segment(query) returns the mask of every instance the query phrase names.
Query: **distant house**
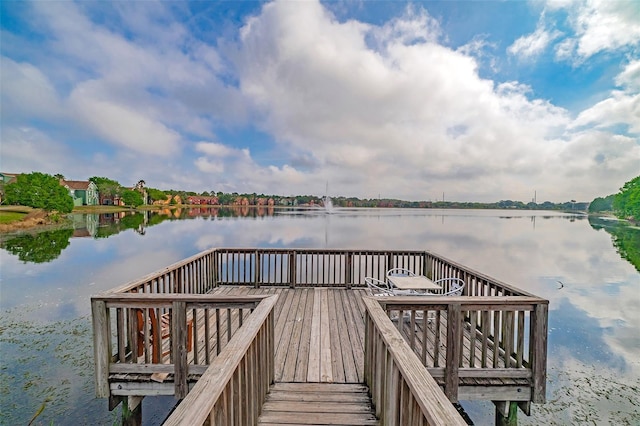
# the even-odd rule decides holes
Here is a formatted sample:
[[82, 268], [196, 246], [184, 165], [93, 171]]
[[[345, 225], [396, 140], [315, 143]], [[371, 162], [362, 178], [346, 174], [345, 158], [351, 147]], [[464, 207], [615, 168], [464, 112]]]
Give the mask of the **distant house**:
[[0, 172], [0, 178], [2, 181], [2, 183], [6, 184], [14, 182], [19, 174], [10, 173], [6, 173]]
[[188, 204], [195, 205], [218, 205], [219, 201], [217, 196], [188, 196], [187, 199]]
[[0, 172], [0, 205], [3, 202], [5, 193], [4, 190], [5, 185], [15, 182], [19, 174], [9, 173]]
[[91, 205], [98, 205], [100, 201], [97, 187], [94, 182], [88, 181], [74, 181], [64, 180], [60, 179], [60, 184], [66, 188], [73, 199], [74, 203], [74, 206]]
[[117, 195], [113, 195], [99, 193], [99, 204], [104, 205], [111, 205], [118, 206], [123, 205], [123, 203], [120, 196], [116, 194]]

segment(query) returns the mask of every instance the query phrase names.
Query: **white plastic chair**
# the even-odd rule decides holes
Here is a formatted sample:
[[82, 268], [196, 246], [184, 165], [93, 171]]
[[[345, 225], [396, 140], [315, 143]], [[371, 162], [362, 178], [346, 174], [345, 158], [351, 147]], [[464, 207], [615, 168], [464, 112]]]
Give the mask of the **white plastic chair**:
[[369, 277], [365, 277], [365, 281], [367, 285], [368, 289], [368, 294], [372, 296], [393, 296], [393, 292], [389, 289], [388, 284], [384, 281], [379, 280], [375, 278]]
[[410, 270], [403, 268], [393, 268], [388, 270], [386, 275], [387, 277], [392, 276], [416, 276], [416, 274]]
[[446, 288], [446, 291], [437, 295], [442, 296], [462, 296], [464, 288], [466, 283], [462, 279], [453, 277], [444, 278], [433, 281], [444, 289]]

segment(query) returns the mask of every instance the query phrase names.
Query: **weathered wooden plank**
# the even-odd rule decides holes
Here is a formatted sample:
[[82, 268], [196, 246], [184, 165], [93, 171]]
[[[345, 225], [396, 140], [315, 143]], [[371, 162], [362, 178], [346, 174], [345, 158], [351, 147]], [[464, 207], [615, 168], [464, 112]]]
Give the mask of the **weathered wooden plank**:
[[375, 416], [371, 414], [349, 413], [306, 413], [303, 415], [299, 413], [277, 412], [273, 413], [269, 412], [265, 412], [261, 417], [258, 425], [275, 424], [285, 425], [283, 424], [316, 425], [378, 425], [379, 423]]
[[[359, 335], [359, 325], [363, 325], [363, 320], [358, 325], [354, 319], [353, 307], [349, 293], [353, 293], [353, 291], [335, 290], [336, 294], [336, 300], [339, 301], [337, 310], [338, 326], [342, 340], [341, 344], [344, 349], [342, 351], [343, 362], [346, 382], [360, 382], [364, 380], [362, 374], [364, 361], [362, 348], [363, 348], [363, 338], [361, 339]], [[357, 314], [358, 318], [361, 315]]]
[[306, 382], [308, 373], [309, 363], [310, 346], [312, 317], [314, 304], [313, 291], [306, 290], [305, 295], [304, 304], [305, 308], [300, 321], [302, 328], [300, 336], [300, 344], [298, 350], [298, 356], [296, 361], [294, 381], [297, 382]]
[[313, 309], [312, 313], [309, 356], [307, 382], [320, 382], [320, 345], [321, 321], [320, 317], [321, 313], [321, 303], [319, 295], [319, 291], [314, 291]]
[[314, 402], [314, 403], [295, 401], [269, 401], [268, 399], [262, 407], [264, 411], [272, 411], [290, 412], [307, 413], [311, 412], [324, 413], [351, 413], [362, 412], [371, 413], [372, 407], [369, 401], [362, 403], [336, 402], [330, 402], [324, 401], [321, 403]]
[[300, 352], [300, 347], [302, 344], [302, 333], [304, 326], [304, 318], [306, 306], [307, 294], [310, 290], [304, 289], [299, 291], [300, 295], [298, 299], [297, 306], [290, 308], [295, 312], [295, 316], [291, 320], [291, 336], [284, 361], [284, 366], [282, 375], [280, 380], [286, 382], [293, 381], [295, 378], [298, 359], [302, 356]]
[[[323, 394], [303, 393], [295, 391], [291, 392], [283, 392], [275, 396], [272, 395], [273, 391], [272, 389], [269, 394], [269, 400], [273, 400], [297, 402], [309, 402], [321, 404], [327, 402], [344, 402], [345, 398], [344, 394], [336, 392], [332, 393], [324, 392]], [[358, 396], [349, 398], [349, 402], [358, 402], [365, 403], [370, 402], [370, 398], [365, 394], [361, 394]]]
[[366, 385], [359, 383], [305, 383], [302, 385], [299, 383], [294, 383], [278, 382], [272, 385], [271, 390], [279, 393], [282, 391], [301, 391], [301, 389], [309, 393], [318, 394], [326, 393], [335, 394], [336, 392], [347, 393], [353, 393], [358, 394], [367, 392], [368, 388]]
[[299, 302], [301, 295], [301, 291], [287, 290], [292, 294], [291, 299], [291, 304], [284, 307], [281, 316], [285, 314], [284, 310], [288, 308], [282, 325], [280, 339], [278, 344], [276, 344], [276, 348], [275, 365], [279, 367], [276, 371], [275, 381], [281, 381], [285, 374], [292, 376], [294, 375], [290, 370], [285, 372], [286, 369], [291, 367], [285, 363], [288, 353], [291, 349], [291, 336]]
[[[343, 312], [341, 308], [336, 306], [337, 302], [336, 298], [337, 290], [326, 291], [328, 310], [327, 314], [328, 316], [327, 324], [331, 324], [331, 329], [323, 332], [330, 335], [330, 351], [333, 356], [330, 356], [331, 363], [332, 379], [343, 384], [346, 381], [345, 376], [345, 366], [343, 360], [347, 351], [351, 353], [351, 348], [348, 342], [348, 335], [344, 326], [344, 318], [340, 321], [338, 311]], [[347, 341], [344, 347], [344, 353], [342, 338], [347, 337]]]
[[331, 334], [339, 331], [331, 326], [328, 303], [328, 291], [325, 287], [324, 289], [319, 289], [321, 302], [321, 311], [320, 318], [321, 322], [320, 329], [320, 381], [325, 382], [332, 382], [333, 380], [331, 342]]

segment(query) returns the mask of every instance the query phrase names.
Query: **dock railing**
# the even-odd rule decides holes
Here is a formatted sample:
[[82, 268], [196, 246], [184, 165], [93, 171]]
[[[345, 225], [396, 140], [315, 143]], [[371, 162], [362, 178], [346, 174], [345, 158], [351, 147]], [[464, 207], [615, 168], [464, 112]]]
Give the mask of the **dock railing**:
[[548, 300], [526, 296], [495, 296], [459, 297], [443, 296], [402, 296], [375, 298], [381, 307], [394, 321], [411, 348], [427, 368], [432, 377], [444, 379], [444, 392], [453, 403], [461, 399], [478, 399], [471, 389], [464, 395], [459, 394], [460, 383], [466, 379], [500, 378], [507, 379], [523, 379], [524, 387], [514, 392], [510, 391], [506, 400], [545, 403], [548, 305]]
[[247, 320], [243, 328], [236, 333], [228, 344], [198, 381], [189, 394], [177, 407], [164, 424], [168, 426], [181, 425], [189, 426], [208, 424], [215, 425], [256, 424], [270, 386], [274, 380], [274, 320], [273, 309], [278, 297], [274, 295], [265, 298]]
[[204, 294], [216, 287], [227, 285], [247, 285], [255, 287], [275, 286], [302, 287], [337, 287], [341, 288], [366, 287], [365, 276], [385, 280], [387, 270], [398, 267], [407, 269], [435, 280], [442, 278], [456, 277], [465, 281], [464, 295], [473, 296], [535, 296], [531, 294], [431, 252], [427, 251], [318, 249], [214, 248], [202, 252], [141, 278], [109, 291], [109, 293], [169, 293]]
[[[188, 377], [192, 374], [201, 375], [229, 343], [236, 332], [244, 327], [244, 323], [251, 317], [252, 313], [267, 296], [232, 296], [165, 293], [164, 294], [114, 293], [91, 297], [94, 337], [95, 381], [97, 397], [159, 394], [170, 394], [182, 399], [189, 392]], [[152, 380], [123, 383], [114, 388], [110, 386], [109, 377], [117, 374], [150, 376]], [[158, 338], [159, 334], [151, 331], [155, 328], [160, 329], [165, 319], [170, 330], [166, 339]], [[171, 373], [174, 385], [173, 389], [158, 385]], [[154, 375], [162, 378], [154, 381]]]
[[366, 307], [365, 322], [365, 380], [369, 387], [376, 415], [384, 425], [463, 425], [467, 424], [442, 392], [439, 386], [423, 366], [400, 333], [393, 325], [386, 313], [375, 298], [367, 297], [363, 299]]

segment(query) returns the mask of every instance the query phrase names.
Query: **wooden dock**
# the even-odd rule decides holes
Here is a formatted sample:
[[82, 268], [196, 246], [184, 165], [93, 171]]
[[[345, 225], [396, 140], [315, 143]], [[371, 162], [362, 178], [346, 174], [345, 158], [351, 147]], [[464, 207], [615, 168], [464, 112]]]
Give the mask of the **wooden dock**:
[[[142, 396], [164, 394], [184, 398], [167, 424], [201, 424], [204, 418], [217, 419], [220, 424], [316, 424], [317, 419], [340, 424], [465, 424], [450, 402], [478, 399], [495, 401], [497, 413], [505, 417], [516, 405], [528, 414], [531, 402], [544, 402], [546, 351], [546, 301], [426, 252], [287, 251], [232, 249], [216, 249], [196, 256], [106, 294], [92, 298], [96, 363], [96, 395], [109, 398], [111, 408], [123, 400], [132, 410]], [[403, 266], [430, 277], [458, 276], [468, 284], [462, 297], [367, 297], [363, 281], [364, 276], [382, 276], [389, 265]], [[156, 342], [149, 338], [134, 337], [135, 330], [151, 331], [150, 312], [171, 314], [171, 338]], [[153, 351], [165, 354], [160, 363], [153, 363]], [[142, 312], [141, 321], [131, 314], [136, 309]], [[314, 398], [327, 398], [320, 404], [312, 404]], [[112, 326], [117, 340], [110, 340]], [[247, 414], [237, 407], [248, 405]]]

